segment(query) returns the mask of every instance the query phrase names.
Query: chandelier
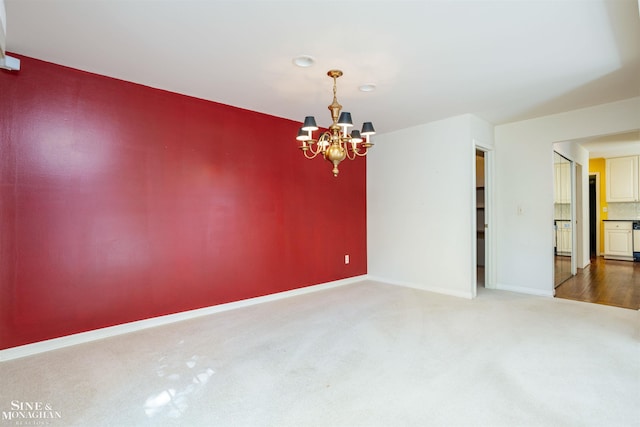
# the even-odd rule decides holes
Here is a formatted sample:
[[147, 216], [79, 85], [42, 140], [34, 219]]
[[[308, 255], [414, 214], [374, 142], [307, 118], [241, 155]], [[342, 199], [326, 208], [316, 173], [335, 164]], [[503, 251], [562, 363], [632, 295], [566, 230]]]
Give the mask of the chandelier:
[[375, 130], [371, 122], [364, 122], [361, 131], [355, 130], [348, 131], [353, 125], [350, 112], [341, 112], [342, 107], [338, 102], [336, 96], [336, 79], [344, 74], [339, 70], [331, 70], [326, 74], [333, 79], [333, 103], [327, 107], [331, 111], [332, 123], [328, 130], [322, 133], [318, 139], [313, 138], [312, 132], [319, 129], [313, 116], [306, 116], [303, 125], [299, 130], [296, 139], [302, 143], [300, 148], [306, 158], [312, 159], [321, 154], [327, 160], [333, 164], [333, 173], [335, 177], [339, 174], [338, 164], [346, 158], [353, 160], [357, 157], [364, 157], [374, 144], [370, 142], [370, 135], [375, 134]]

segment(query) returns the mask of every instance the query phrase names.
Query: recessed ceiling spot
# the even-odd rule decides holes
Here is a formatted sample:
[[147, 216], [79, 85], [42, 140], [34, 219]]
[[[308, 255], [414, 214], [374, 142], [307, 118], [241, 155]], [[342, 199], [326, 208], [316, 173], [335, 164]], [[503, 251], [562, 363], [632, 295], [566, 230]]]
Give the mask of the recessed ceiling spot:
[[360, 91], [365, 92], [371, 92], [375, 90], [376, 89], [376, 85], [374, 84], [364, 84], [359, 87], [359, 89]]
[[296, 66], [306, 68], [312, 66], [315, 62], [314, 58], [312, 56], [306, 55], [301, 55], [295, 58], [294, 57], [293, 62]]

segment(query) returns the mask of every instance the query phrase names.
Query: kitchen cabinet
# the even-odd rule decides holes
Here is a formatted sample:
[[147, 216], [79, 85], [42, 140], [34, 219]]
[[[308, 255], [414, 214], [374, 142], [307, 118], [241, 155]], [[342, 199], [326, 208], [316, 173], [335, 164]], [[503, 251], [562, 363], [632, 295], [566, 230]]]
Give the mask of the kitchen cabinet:
[[571, 221], [567, 220], [557, 220], [556, 223], [556, 255], [571, 256], [572, 242], [572, 232]]
[[638, 201], [639, 175], [638, 170], [639, 162], [639, 156], [628, 156], [624, 157], [612, 158], [606, 159], [605, 167], [606, 179], [606, 198], [607, 202], [631, 202]]
[[604, 226], [605, 252], [604, 257], [610, 259], [633, 260], [633, 248], [632, 221], [605, 221]]
[[566, 204], [571, 203], [571, 163], [567, 162], [560, 163], [554, 163], [554, 203]]

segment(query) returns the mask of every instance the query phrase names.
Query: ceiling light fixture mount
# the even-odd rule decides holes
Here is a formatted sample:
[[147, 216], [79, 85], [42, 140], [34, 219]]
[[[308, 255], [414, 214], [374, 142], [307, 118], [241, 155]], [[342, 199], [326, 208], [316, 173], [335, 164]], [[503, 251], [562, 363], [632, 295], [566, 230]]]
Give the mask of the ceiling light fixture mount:
[[312, 132], [319, 129], [313, 116], [306, 116], [303, 125], [299, 130], [296, 139], [302, 143], [300, 148], [306, 158], [312, 159], [321, 154], [327, 160], [333, 164], [333, 173], [336, 177], [339, 173], [338, 164], [346, 158], [353, 160], [357, 157], [364, 157], [374, 144], [370, 142], [370, 136], [376, 133], [371, 122], [364, 122], [361, 131], [353, 130], [349, 133], [348, 129], [353, 126], [350, 112], [341, 112], [343, 106], [338, 103], [336, 95], [336, 80], [343, 75], [342, 70], [328, 70], [327, 75], [333, 79], [333, 102], [328, 107], [331, 113], [332, 123], [328, 130], [322, 133], [318, 139], [313, 139]]
[[294, 64], [299, 67], [306, 68], [310, 67], [315, 63], [315, 59], [312, 56], [308, 55], [301, 55], [294, 58], [293, 61]]
[[374, 84], [364, 84], [360, 86], [359, 89], [362, 92], [370, 92], [375, 91], [376, 87], [376, 85]]

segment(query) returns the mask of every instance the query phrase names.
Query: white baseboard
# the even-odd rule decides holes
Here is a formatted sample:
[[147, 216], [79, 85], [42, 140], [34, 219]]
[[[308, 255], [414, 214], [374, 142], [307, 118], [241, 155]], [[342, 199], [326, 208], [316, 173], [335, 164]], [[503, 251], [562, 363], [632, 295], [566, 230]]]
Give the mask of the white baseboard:
[[402, 286], [421, 290], [441, 294], [463, 298], [470, 299], [474, 298], [470, 290], [469, 292], [453, 290], [447, 288], [415, 283], [409, 282], [400, 281], [379, 277], [369, 275], [368, 278], [369, 280], [381, 282], [387, 284]]
[[554, 290], [549, 290], [535, 289], [527, 287], [501, 284], [497, 283], [495, 289], [500, 290], [521, 293], [531, 295], [549, 297], [554, 297]]
[[0, 351], [0, 362], [24, 357], [71, 346], [159, 326], [203, 316], [249, 306], [319, 291], [359, 282], [368, 279], [367, 274], [353, 277], [272, 294], [188, 311], [141, 320], [66, 336], [10, 348]]

